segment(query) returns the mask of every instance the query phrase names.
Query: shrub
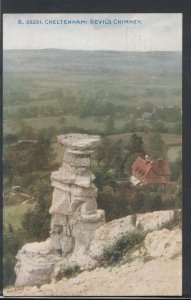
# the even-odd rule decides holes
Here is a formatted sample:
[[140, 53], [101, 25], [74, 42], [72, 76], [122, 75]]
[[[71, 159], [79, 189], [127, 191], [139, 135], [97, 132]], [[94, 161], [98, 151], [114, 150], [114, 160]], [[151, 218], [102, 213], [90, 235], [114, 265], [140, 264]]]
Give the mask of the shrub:
[[78, 264], [74, 264], [76, 265], [68, 266], [64, 271], [64, 275], [66, 278], [75, 277], [79, 272], [80, 274], [80, 266]]
[[104, 249], [102, 257], [100, 259], [100, 264], [105, 266], [109, 266], [114, 265], [118, 263], [123, 259], [124, 255], [136, 245], [140, 243], [144, 240], [145, 235], [143, 232], [139, 231], [135, 231], [131, 233], [128, 233], [123, 236], [112, 245], [107, 247]]

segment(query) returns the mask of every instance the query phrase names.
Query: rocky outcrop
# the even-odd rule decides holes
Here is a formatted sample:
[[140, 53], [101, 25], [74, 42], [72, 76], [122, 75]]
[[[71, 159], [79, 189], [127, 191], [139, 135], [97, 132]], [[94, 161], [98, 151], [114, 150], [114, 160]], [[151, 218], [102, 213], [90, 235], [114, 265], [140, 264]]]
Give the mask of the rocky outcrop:
[[11, 287], [4, 290], [4, 296], [90, 296], [173, 296], [177, 296], [182, 294], [182, 258], [181, 254], [182, 250], [182, 233], [181, 228], [176, 228], [169, 230], [165, 228], [159, 230], [155, 230], [147, 234], [144, 241], [139, 249], [134, 249], [132, 253], [132, 257], [131, 261], [113, 267], [99, 268], [89, 271], [85, 271], [72, 279], [63, 278], [56, 283], [54, 279], [50, 284], [45, 284], [40, 287]]
[[128, 233], [135, 231], [136, 228], [134, 220], [136, 218], [133, 216], [128, 216], [126, 217], [121, 219], [117, 219], [107, 223], [95, 231], [94, 237], [91, 243], [91, 245], [89, 251], [91, 257], [96, 259], [102, 256], [104, 250], [107, 246], [112, 245], [123, 236]]
[[60, 257], [54, 254], [50, 245], [50, 240], [39, 243], [29, 243], [23, 246], [21, 250], [18, 253], [16, 257], [18, 262], [15, 267], [15, 272], [17, 277], [15, 286], [27, 285], [30, 286], [36, 285], [39, 286], [41, 283], [50, 282], [51, 277], [52, 277], [55, 264], [60, 260]]
[[[149, 213], [143, 214], [137, 214], [136, 217], [136, 227], [144, 231], [145, 232], [152, 231], [156, 230], [160, 228], [166, 224], [170, 223], [173, 219], [174, 217], [175, 211], [171, 210], [169, 211], [157, 211]], [[181, 215], [181, 211], [179, 210], [176, 211], [179, 212]]]
[[160, 230], [148, 233], [145, 238], [143, 247], [139, 250], [143, 257], [156, 258], [161, 257], [170, 258], [174, 258], [182, 254], [182, 236], [180, 230], [180, 228], [176, 228], [172, 230], [169, 230], [165, 228]]
[[84, 134], [70, 134], [58, 136], [58, 141], [64, 149], [63, 163], [58, 171], [52, 172], [51, 179], [51, 183], [54, 188], [53, 195], [52, 204], [50, 208], [51, 220], [51, 225], [50, 238], [44, 242], [27, 244], [19, 251], [16, 257], [17, 259], [15, 270], [17, 276], [15, 286], [28, 285], [40, 285], [51, 280], [60, 269], [58, 266], [62, 266], [62, 269], [70, 263], [78, 263], [82, 268], [84, 265], [88, 266], [88, 261], [90, 265], [94, 265], [93, 260], [87, 254], [90, 244], [94, 234], [95, 230], [105, 223], [105, 218], [104, 211], [97, 209], [97, 204], [96, 199], [97, 193], [97, 189], [93, 182], [95, 178], [91, 171], [90, 157], [100, 139], [100, 136], [91, 136]]
[[152, 232], [158, 230], [166, 225], [170, 224], [173, 220], [175, 218], [176, 214], [181, 215], [181, 210], [172, 211], [174, 210], [170, 210], [168, 211], [157, 211], [149, 213], [132, 215], [119, 219], [117, 219], [105, 224], [95, 231], [94, 237], [91, 243], [90, 247], [89, 252], [92, 258], [98, 258], [102, 255], [105, 248], [109, 245], [111, 246], [115, 244], [117, 240], [118, 240], [125, 235], [134, 232], [138, 230], [146, 234], [147, 233]]
[[69, 268], [76, 266], [82, 271], [89, 271], [100, 266], [100, 259], [103, 255], [105, 247], [112, 246], [120, 239], [124, 236], [130, 234], [140, 231], [146, 236], [143, 246], [131, 254], [131, 258], [140, 260], [143, 258], [158, 258], [162, 255], [170, 258], [181, 253], [181, 238], [174, 239], [174, 233], [164, 227], [172, 223], [177, 215], [174, 211], [159, 211], [143, 214], [139, 214], [112, 221], [105, 224], [105, 220], [104, 211], [98, 210], [96, 201], [97, 189], [93, 182], [95, 178], [91, 171], [90, 156], [99, 140], [99, 136], [93, 136], [77, 134], [59, 135], [58, 140], [64, 149], [63, 163], [59, 170], [52, 173], [51, 178], [51, 183], [54, 188], [53, 195], [52, 204], [50, 208], [51, 220], [51, 227], [50, 236], [46, 241], [39, 243], [32, 243], [24, 245], [17, 255], [17, 263], [15, 267], [16, 277], [15, 286], [38, 286], [59, 280], [65, 276], [65, 271]]

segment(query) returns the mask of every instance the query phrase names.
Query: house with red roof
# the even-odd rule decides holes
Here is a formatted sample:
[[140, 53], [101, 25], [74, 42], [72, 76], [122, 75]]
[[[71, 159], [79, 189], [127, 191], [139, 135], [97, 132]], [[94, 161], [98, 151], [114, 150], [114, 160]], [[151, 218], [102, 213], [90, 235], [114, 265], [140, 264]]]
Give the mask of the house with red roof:
[[165, 184], [169, 182], [170, 178], [170, 170], [168, 164], [168, 162], [162, 158], [160, 158], [156, 160], [150, 160], [146, 154], [145, 158], [138, 156], [136, 160], [133, 162], [132, 167], [132, 175], [130, 178], [131, 183], [134, 185], [156, 184]]

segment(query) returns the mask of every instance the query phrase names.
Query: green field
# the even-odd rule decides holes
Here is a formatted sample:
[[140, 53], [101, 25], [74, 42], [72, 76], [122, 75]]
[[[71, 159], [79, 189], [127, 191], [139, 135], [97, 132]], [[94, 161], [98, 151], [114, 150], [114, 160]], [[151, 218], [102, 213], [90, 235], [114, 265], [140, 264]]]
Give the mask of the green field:
[[[38, 130], [54, 126], [58, 131], [61, 128], [69, 126], [74, 127], [80, 128], [86, 130], [99, 130], [100, 132], [104, 132], [105, 126], [105, 118], [100, 118], [98, 121], [96, 118], [92, 117], [80, 118], [78, 116], [74, 116], [70, 115], [72, 116], [64, 116], [65, 120], [65, 122], [58, 121], [63, 117], [61, 116], [55, 116], [45, 117], [21, 119], [28, 125], [31, 126], [34, 130]], [[9, 119], [5, 120], [4, 121], [4, 126], [3, 130], [5, 135], [11, 133], [16, 133], [16, 128], [15, 130], [14, 123]], [[122, 128], [125, 124], [125, 120], [116, 120], [115, 123], [115, 127], [118, 129]]]

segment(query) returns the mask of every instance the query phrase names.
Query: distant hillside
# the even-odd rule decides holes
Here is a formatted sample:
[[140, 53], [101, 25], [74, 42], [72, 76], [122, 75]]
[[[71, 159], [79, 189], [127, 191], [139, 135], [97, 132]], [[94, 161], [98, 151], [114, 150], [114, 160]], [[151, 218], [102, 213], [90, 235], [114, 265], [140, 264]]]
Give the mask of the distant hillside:
[[181, 100], [181, 53], [177, 52], [128, 52], [106, 51], [73, 51], [53, 49], [43, 49], [41, 50], [5, 50], [3, 55], [4, 83], [4, 98], [5, 104], [8, 97], [16, 92], [26, 92], [31, 98], [39, 98], [42, 94], [51, 92], [59, 88], [64, 93], [70, 93], [92, 98], [98, 94], [107, 100], [112, 101], [127, 102], [140, 102], [144, 101], [180, 104]]

